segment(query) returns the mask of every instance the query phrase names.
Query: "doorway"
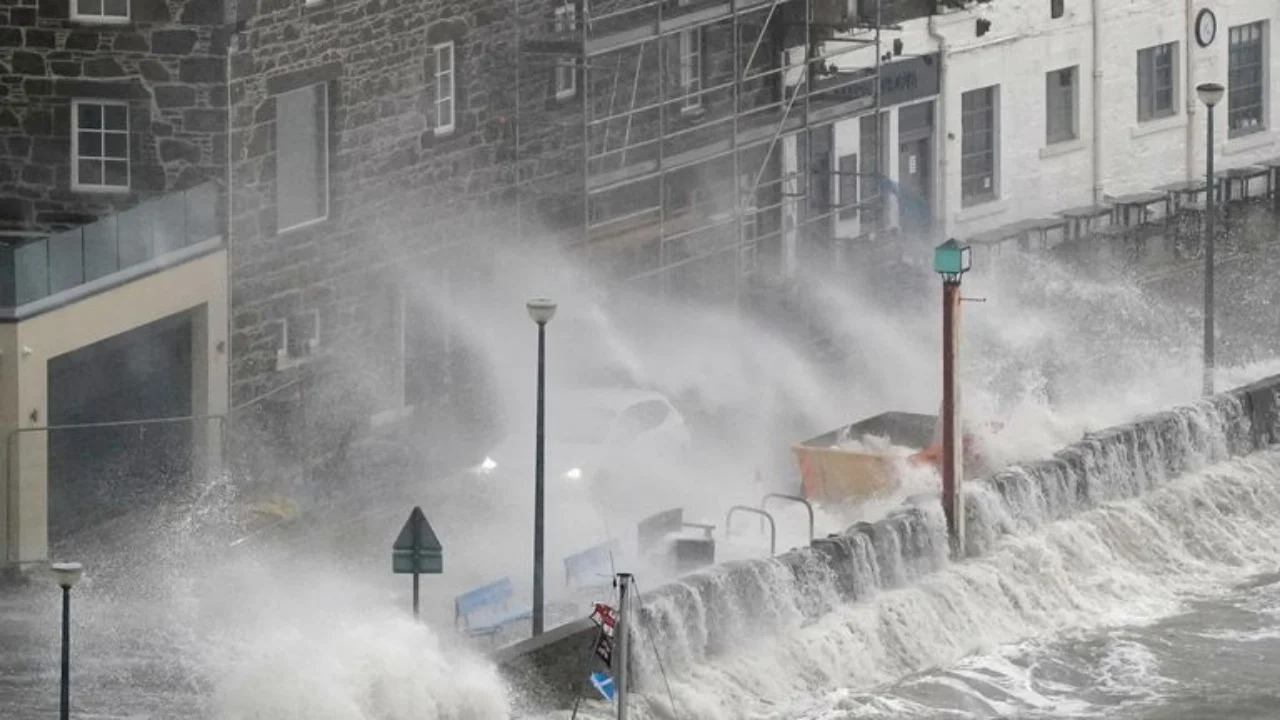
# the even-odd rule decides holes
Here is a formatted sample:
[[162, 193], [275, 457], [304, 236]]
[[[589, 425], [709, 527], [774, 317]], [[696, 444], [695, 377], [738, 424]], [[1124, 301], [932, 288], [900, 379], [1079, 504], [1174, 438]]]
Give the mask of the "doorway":
[[929, 236], [933, 222], [933, 126], [934, 104], [931, 100], [903, 107], [899, 112], [899, 196], [898, 200], [899, 220], [903, 233], [909, 237]]
[[191, 475], [193, 427], [188, 421], [101, 426], [97, 424], [185, 417], [192, 413], [192, 314], [181, 313], [48, 360], [48, 424], [59, 428], [48, 433], [48, 485], [49, 539], [54, 544], [78, 532], [92, 529], [115, 517], [165, 504]]

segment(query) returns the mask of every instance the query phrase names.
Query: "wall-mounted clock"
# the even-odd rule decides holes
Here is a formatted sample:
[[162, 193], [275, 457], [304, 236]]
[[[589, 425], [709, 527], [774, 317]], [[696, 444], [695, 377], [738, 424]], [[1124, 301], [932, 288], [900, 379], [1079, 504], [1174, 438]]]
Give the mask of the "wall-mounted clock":
[[1210, 8], [1205, 8], [1200, 10], [1195, 19], [1195, 32], [1197, 43], [1202, 47], [1208, 47], [1213, 41], [1216, 35], [1216, 17]]

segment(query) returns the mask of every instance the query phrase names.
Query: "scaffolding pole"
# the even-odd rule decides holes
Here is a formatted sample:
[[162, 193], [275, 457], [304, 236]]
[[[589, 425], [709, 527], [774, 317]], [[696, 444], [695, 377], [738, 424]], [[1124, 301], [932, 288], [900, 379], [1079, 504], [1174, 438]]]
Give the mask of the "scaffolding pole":
[[[844, 119], [875, 113], [876, 169], [884, 167], [884, 126], [879, 78], [882, 68], [882, 9], [877, 2], [873, 27], [867, 28], [861, 17], [844, 15], [832, 22], [829, 9], [823, 6], [823, 31], [816, 28], [817, 0], [728, 0], [710, 7], [672, 11], [658, 0], [591, 17], [586, 0], [572, 0], [575, 26], [542, 40], [524, 38], [524, 28], [516, 28], [517, 53], [573, 54], [578, 84], [582, 149], [581, 173], [582, 245], [589, 258], [617, 252], [595, 241], [657, 243], [656, 260], [647, 254], [644, 266], [629, 268], [624, 276], [637, 279], [657, 275], [662, 296], [671, 293], [675, 270], [693, 259], [718, 255], [727, 244], [733, 252], [733, 303], [741, 311], [748, 271], [745, 251], [761, 238], [748, 237], [748, 211], [756, 219], [784, 212], [786, 203], [758, 202], [763, 188], [777, 185], [764, 177], [783, 137], [803, 142], [804, 183], [793, 196], [803, 209], [792, 229], [798, 242], [807, 243], [822, 222], [828, 239], [834, 231], [833, 203], [817, 200], [815, 180], [832, 193], [834, 172], [817, 179], [813, 135]], [[714, 198], [691, 200], [689, 218], [668, 206], [675, 173], [710, 167], [724, 157], [733, 168], [717, 167]], [[714, 25], [731, 29], [732, 75], [707, 87], [702, 67], [709, 55], [704, 29]], [[875, 61], [869, 76], [862, 71], [827, 78], [826, 68], [835, 58], [874, 47]], [[671, 103], [685, 101], [689, 93], [696, 93], [707, 117], [675, 123], [669, 116]], [[615, 74], [603, 91], [608, 97], [608, 109], [596, 118], [591, 67]], [[658, 53], [656, 87], [640, 92], [647, 45], [653, 40]], [[543, 183], [549, 178], [522, 176], [521, 108], [516, 107], [516, 184]], [[697, 81], [685, 76], [686, 33], [697, 33]], [[631, 70], [623, 55], [633, 51], [635, 66], [628, 108], [620, 110], [622, 73]], [[677, 38], [680, 95], [669, 93], [671, 38]], [[755, 95], [769, 91], [766, 86], [750, 88], [772, 76], [779, 77], [777, 100], [757, 104]], [[792, 60], [797, 33], [778, 27], [778, 21], [795, 23], [802, 16], [798, 59]], [[759, 73], [751, 70], [761, 52], [771, 52], [781, 58]], [[706, 212], [722, 212], [726, 205], [732, 206], [731, 228], [716, 230], [722, 221]], [[657, 120], [635, 141], [632, 129], [655, 111]], [[516, 188], [518, 233], [523, 237], [523, 192]], [[717, 106], [709, 100], [727, 89], [732, 95], [726, 119], [723, 93]], [[618, 121], [624, 122], [620, 147], [609, 147]], [[731, 171], [732, 203], [723, 194], [722, 177]], [[836, 145], [833, 129], [824, 152], [834, 164]], [[748, 168], [748, 151], [761, 153], [753, 176]], [[753, 37], [747, 31], [747, 13], [761, 22]], [[594, 129], [602, 126], [605, 143], [597, 154]], [[871, 83], [870, 104], [855, 88], [862, 83]], [[591, 63], [591, 59], [618, 52], [615, 62]], [[692, 241], [686, 250], [675, 254], [675, 240]], [[849, 45], [828, 53], [828, 39]], [[646, 236], [642, 228], [651, 221], [654, 232]], [[727, 143], [719, 126], [731, 132]], [[800, 69], [793, 84], [789, 75]]]

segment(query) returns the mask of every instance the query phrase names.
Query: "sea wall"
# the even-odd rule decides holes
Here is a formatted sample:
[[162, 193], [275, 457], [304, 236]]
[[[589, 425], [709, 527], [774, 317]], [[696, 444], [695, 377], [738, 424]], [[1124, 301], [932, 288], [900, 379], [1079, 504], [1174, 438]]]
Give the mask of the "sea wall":
[[[738, 639], [751, 637], [754, 628], [815, 620], [838, 604], [859, 601], [881, 590], [900, 587], [948, 563], [944, 523], [940, 506], [930, 497], [909, 503], [876, 523], [859, 523], [843, 532], [775, 557], [716, 565], [654, 589], [641, 587], [637, 620], [643, 642], [632, 647], [637, 684], [660, 681], [649, 638], [656, 643], [668, 674], [731, 648]], [[1280, 441], [1280, 375], [1188, 405], [1147, 416], [1131, 423], [1093, 433], [1046, 459], [1013, 467], [966, 485], [964, 492], [967, 527], [966, 554], [971, 557], [984, 554], [1005, 535], [1024, 532], [1106, 502], [1137, 496], [1200, 466], [1249, 453]], [[502, 650], [494, 657], [524, 704], [534, 709], [565, 708], [586, 691], [595, 628], [586, 620]]]

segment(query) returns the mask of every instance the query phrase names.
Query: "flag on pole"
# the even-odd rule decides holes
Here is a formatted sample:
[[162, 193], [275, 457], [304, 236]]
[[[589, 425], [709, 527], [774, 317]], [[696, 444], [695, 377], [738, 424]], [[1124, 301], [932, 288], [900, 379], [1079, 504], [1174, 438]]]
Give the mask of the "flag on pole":
[[600, 627], [611, 633], [616, 623], [616, 616], [612, 607], [603, 603], [595, 603], [591, 617], [595, 624]]
[[608, 673], [602, 672], [593, 672], [590, 677], [590, 681], [606, 700], [613, 702], [614, 698], [614, 680]]
[[594, 650], [595, 654], [607, 667], [611, 667], [611, 662], [614, 644], [611, 636], [604, 632], [601, 632]]

